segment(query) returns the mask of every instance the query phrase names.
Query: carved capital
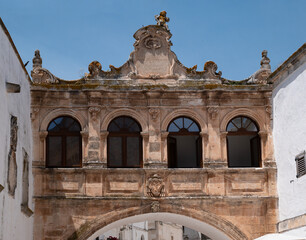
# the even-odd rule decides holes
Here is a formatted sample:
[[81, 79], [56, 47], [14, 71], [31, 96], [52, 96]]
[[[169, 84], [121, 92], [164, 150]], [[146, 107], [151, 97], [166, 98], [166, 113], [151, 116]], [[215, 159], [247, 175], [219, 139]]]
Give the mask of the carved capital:
[[33, 122], [35, 119], [36, 119], [40, 109], [38, 108], [32, 108], [31, 110], [30, 117]]
[[40, 131], [39, 133], [40, 141], [42, 141], [43, 142], [46, 138], [48, 134], [48, 131]]
[[168, 137], [169, 133], [170, 132], [167, 132], [163, 131], [162, 133], [161, 131], [161, 136], [162, 140], [166, 139]]
[[147, 179], [147, 195], [151, 197], [157, 197], [155, 198], [161, 197], [165, 195], [165, 187], [164, 180], [157, 174], [153, 174], [152, 176]]
[[109, 133], [108, 131], [101, 131], [100, 134], [100, 138], [103, 139], [107, 138], [107, 137]]
[[200, 132], [200, 136], [203, 138], [204, 142], [208, 142], [208, 133], [206, 132]]
[[141, 132], [141, 137], [142, 135], [143, 139], [148, 140], [149, 138], [149, 133], [147, 132]]
[[221, 131], [220, 134], [221, 139], [227, 138], [226, 137], [228, 133], [227, 131]]
[[268, 134], [266, 131], [259, 131], [258, 133], [262, 140], [265, 141], [267, 140]]

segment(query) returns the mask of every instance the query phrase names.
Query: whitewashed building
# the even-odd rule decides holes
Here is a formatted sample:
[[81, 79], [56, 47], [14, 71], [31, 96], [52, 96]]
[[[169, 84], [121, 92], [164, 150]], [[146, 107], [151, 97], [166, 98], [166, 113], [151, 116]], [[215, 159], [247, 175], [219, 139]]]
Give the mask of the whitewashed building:
[[32, 195], [33, 177], [32, 179], [31, 162], [32, 157], [31, 150], [32, 144], [30, 110], [30, 79], [13, 42], [6, 28], [0, 18], [0, 113], [0, 204], [0, 240], [13, 239], [33, 239]]

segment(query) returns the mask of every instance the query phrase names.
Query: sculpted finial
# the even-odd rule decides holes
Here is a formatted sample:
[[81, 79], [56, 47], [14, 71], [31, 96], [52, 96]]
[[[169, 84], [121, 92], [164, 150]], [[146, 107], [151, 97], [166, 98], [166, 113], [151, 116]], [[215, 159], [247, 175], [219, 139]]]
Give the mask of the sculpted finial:
[[89, 75], [88, 76], [92, 78], [97, 77], [102, 69], [102, 65], [97, 61], [94, 61], [90, 63], [88, 67], [89, 73]]
[[33, 64], [33, 68], [42, 67], [42, 58], [40, 56], [40, 51], [38, 50], [36, 50], [35, 53], [33, 60], [32, 59]]
[[266, 69], [271, 69], [270, 62], [270, 60], [267, 56], [267, 50], [263, 50], [262, 53], [262, 59], [260, 63], [261, 64], [261, 68]]
[[160, 15], [156, 15], [155, 18], [156, 22], [157, 20], [157, 24], [158, 26], [162, 26], [164, 27], [169, 31], [168, 25], [166, 23], [170, 21], [170, 18], [166, 17], [167, 12], [166, 11], [162, 11], [161, 13], [160, 11]]

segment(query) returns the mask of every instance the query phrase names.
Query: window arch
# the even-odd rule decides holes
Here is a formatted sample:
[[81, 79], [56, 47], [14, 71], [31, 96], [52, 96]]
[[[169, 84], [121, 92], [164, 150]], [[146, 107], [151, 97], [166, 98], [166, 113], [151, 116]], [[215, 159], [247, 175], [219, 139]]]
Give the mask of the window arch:
[[49, 124], [47, 129], [48, 133], [46, 141], [46, 167], [82, 167], [81, 155], [82, 157], [81, 148], [81, 133], [80, 135], [81, 128], [80, 124], [73, 118], [68, 116], [61, 116], [52, 120]]
[[173, 168], [197, 168], [202, 166], [202, 143], [200, 133], [200, 128], [198, 124], [193, 120], [187, 117], [179, 117], [171, 121], [168, 127], [168, 131], [169, 133], [167, 141], [168, 143], [168, 167]]
[[108, 130], [109, 133], [108, 138], [108, 145], [107, 149], [108, 163], [108, 167], [142, 167], [142, 144], [141, 129], [140, 125], [137, 121], [130, 117], [126, 116], [122, 116], [116, 118], [109, 123]]
[[251, 119], [247, 117], [243, 116], [239, 116], [232, 119], [228, 124], [226, 129], [228, 133], [227, 134], [227, 141], [228, 163], [228, 167], [259, 167], [261, 162], [261, 157], [260, 138], [258, 133], [259, 129], [256, 123]]

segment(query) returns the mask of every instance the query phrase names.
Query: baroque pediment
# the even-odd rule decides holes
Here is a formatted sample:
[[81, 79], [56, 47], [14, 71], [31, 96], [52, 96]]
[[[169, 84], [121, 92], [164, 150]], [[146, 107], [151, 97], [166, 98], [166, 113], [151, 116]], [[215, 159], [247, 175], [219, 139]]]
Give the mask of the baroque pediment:
[[170, 19], [166, 16], [166, 12], [162, 11], [159, 16], [155, 16], [158, 25], [149, 25], [141, 28], [132, 36], [135, 38], [134, 49], [126, 63], [119, 67], [110, 65], [108, 70], [103, 70], [101, 62], [95, 61], [91, 62], [88, 67], [88, 71], [83, 78], [73, 81], [65, 81], [55, 76], [45, 68], [42, 68], [42, 61], [39, 51], [37, 50], [33, 59], [33, 69], [31, 74], [34, 83], [43, 84], [45, 83], [50, 84], [80, 84], [93, 82], [96, 84], [109, 84], [114, 85], [123, 83], [128, 85], [159, 84], [171, 85], [173, 86], [185, 84], [190, 80], [203, 84], [223, 84], [236, 85], [259, 84], [266, 84], [266, 80], [271, 72], [269, 63], [270, 61], [267, 56], [267, 51], [263, 51], [263, 58], [261, 62], [261, 69], [247, 79], [240, 81], [233, 81], [222, 78], [222, 72], [217, 70], [218, 68], [216, 63], [212, 61], [207, 61], [204, 65], [203, 71], [197, 70], [197, 65], [190, 68], [183, 65], [178, 59], [175, 53], [171, 49], [172, 44], [170, 40], [172, 36], [167, 24]]

